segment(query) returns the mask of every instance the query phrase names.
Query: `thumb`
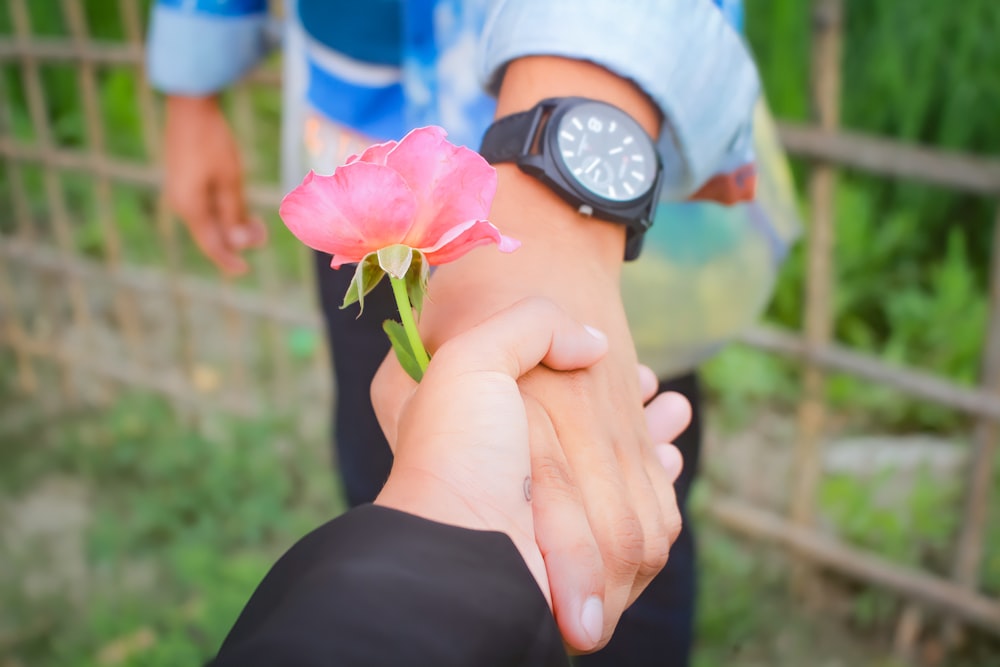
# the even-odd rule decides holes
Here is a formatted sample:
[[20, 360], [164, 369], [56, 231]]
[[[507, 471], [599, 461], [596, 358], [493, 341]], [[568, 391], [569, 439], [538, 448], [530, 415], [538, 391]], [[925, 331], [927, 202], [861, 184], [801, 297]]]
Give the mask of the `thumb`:
[[555, 370], [574, 370], [590, 366], [603, 357], [608, 348], [607, 338], [602, 332], [577, 322], [553, 303], [541, 298], [529, 298], [518, 302], [442, 345], [435, 355], [439, 367], [445, 365], [444, 360], [465, 372], [502, 372], [515, 380], [541, 363]]

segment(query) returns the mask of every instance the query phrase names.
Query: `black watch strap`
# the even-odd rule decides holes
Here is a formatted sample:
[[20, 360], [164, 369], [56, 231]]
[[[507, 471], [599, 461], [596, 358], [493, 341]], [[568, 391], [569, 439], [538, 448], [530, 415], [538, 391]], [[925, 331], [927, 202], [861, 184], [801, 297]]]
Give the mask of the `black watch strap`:
[[484, 135], [479, 153], [490, 164], [510, 162], [516, 162], [520, 156], [527, 152], [534, 137], [533, 127], [541, 116], [541, 110], [537, 107], [530, 110], [509, 115], [498, 120], [491, 125]]

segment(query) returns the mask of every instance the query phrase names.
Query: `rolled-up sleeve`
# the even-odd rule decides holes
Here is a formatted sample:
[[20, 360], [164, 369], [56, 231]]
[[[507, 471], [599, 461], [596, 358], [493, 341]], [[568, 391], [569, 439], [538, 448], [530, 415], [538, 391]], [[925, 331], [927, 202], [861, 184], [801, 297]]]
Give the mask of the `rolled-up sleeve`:
[[238, 79], [257, 64], [269, 49], [267, 0], [158, 0], [152, 11], [147, 44], [147, 67], [149, 79], [154, 87], [164, 92], [183, 95], [207, 95], [218, 91]]
[[495, 94], [506, 65], [516, 58], [533, 55], [552, 55], [591, 61], [635, 82], [661, 109], [664, 119], [661, 140], [667, 192], [681, 199], [717, 172], [732, 150], [747, 135], [760, 87], [757, 70], [740, 34], [729, 25], [722, 13], [710, 0], [630, 0], [621, 3], [604, 0], [496, 0], [483, 34], [480, 79]]

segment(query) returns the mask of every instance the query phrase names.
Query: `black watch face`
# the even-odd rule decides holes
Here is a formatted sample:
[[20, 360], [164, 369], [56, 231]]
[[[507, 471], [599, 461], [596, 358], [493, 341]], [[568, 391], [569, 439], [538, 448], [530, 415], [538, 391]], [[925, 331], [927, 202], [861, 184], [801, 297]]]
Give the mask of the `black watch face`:
[[557, 147], [568, 172], [587, 190], [604, 199], [623, 202], [639, 199], [653, 187], [656, 179], [657, 163], [654, 146], [645, 131], [626, 113], [605, 104], [587, 102], [571, 108], [558, 120]]

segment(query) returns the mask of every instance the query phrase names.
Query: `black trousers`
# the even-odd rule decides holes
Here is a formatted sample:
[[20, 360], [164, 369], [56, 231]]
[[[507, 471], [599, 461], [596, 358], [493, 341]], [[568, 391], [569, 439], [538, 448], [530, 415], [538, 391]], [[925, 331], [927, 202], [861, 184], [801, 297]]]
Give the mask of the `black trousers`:
[[[349, 266], [336, 271], [329, 269], [330, 256], [316, 252], [316, 266], [321, 304], [332, 355], [336, 393], [333, 418], [333, 431], [335, 464], [341, 475], [347, 501], [351, 507], [373, 501], [387, 479], [393, 457], [375, 417], [370, 400], [369, 387], [375, 372], [389, 349], [389, 343], [381, 328], [383, 320], [399, 318], [388, 283], [380, 285], [365, 298], [364, 316], [359, 318], [357, 304], [341, 311], [340, 306], [353, 273]], [[678, 502], [685, 520], [681, 535], [672, 547], [667, 565], [635, 603], [625, 613], [609, 645], [595, 654], [578, 657], [575, 663], [583, 667], [687, 667], [692, 646], [696, 584], [695, 541], [687, 518], [687, 500], [692, 481], [697, 473], [701, 439], [701, 403], [697, 378], [693, 373], [661, 382], [661, 389], [683, 393], [693, 405], [692, 425], [675, 442], [684, 457], [684, 469], [676, 484]]]

